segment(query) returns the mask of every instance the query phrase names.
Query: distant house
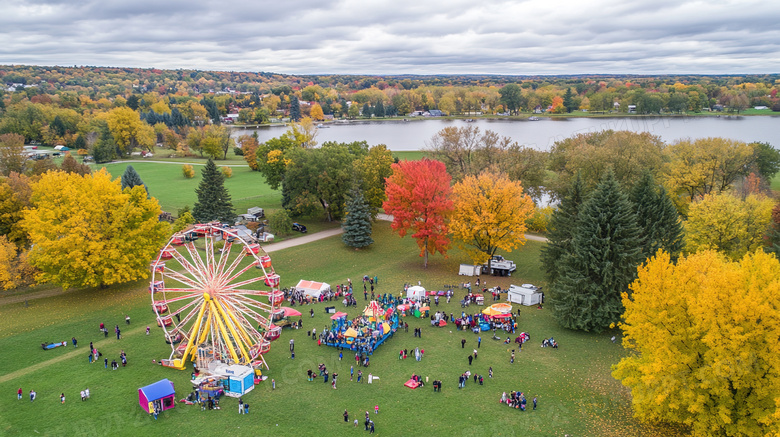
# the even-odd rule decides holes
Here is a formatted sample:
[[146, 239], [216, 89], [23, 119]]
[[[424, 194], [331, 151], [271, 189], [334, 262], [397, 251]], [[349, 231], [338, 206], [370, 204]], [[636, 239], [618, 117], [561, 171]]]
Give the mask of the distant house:
[[427, 116], [432, 117], [440, 117], [444, 116], [444, 114], [441, 110], [435, 109], [433, 110], [429, 110]]
[[766, 110], [770, 109], [766, 106], [762, 106], [764, 105], [760, 106], [755, 106], [754, 109], [757, 110]]
[[627, 106], [628, 110], [628, 113], [636, 113], [636, 105], [629, 105]]
[[620, 107], [620, 103], [618, 101], [614, 101], [616, 102], [613, 102], [613, 106], [614, 110], [618, 111]]
[[724, 110], [724, 106], [719, 104], [716, 104], [712, 106], [712, 110], [715, 111], [722, 111]]

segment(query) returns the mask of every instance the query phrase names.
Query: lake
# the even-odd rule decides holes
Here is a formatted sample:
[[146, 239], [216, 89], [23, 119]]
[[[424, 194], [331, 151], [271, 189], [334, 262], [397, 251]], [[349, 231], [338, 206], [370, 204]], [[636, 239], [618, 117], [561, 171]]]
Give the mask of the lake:
[[[525, 119], [515, 120], [480, 119], [469, 123], [463, 120], [425, 119], [411, 119], [407, 123], [401, 120], [385, 121], [353, 121], [349, 123], [330, 123], [318, 130], [317, 140], [320, 144], [327, 141], [348, 142], [366, 140], [369, 145], [384, 144], [392, 151], [412, 151], [425, 149], [427, 141], [440, 130], [449, 126], [476, 126], [483, 130], [491, 130], [526, 146], [541, 150], [548, 150], [557, 141], [581, 133], [594, 132], [609, 129], [651, 133], [659, 136], [668, 143], [683, 138], [723, 137], [748, 142], [767, 142], [776, 148], [780, 148], [780, 116], [759, 116], [737, 117], [724, 115], [719, 117], [648, 117], [539, 119], [535, 121]], [[236, 128], [231, 131], [234, 138], [257, 130], [260, 142], [283, 134], [287, 128], [280, 126], [266, 126], [252, 129]]]

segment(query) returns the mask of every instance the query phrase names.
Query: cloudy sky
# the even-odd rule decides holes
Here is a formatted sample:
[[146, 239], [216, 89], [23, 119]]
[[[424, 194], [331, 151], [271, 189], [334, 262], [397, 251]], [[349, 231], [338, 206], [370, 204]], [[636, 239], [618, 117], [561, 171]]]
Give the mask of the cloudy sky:
[[193, 0], [0, 0], [0, 64], [89, 65], [276, 72], [293, 74], [338, 73], [361, 74], [572, 74], [605, 73], [669, 74], [780, 73], [780, 1], [774, 0], [556, 0], [510, 1], [488, 0], [332, 0], [221, 1]]

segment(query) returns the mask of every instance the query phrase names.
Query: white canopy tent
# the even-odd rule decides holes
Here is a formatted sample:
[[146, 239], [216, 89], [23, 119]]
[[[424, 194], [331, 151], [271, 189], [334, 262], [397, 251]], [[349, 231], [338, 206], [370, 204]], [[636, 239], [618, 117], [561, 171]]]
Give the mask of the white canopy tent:
[[322, 282], [317, 282], [304, 280], [300, 280], [298, 284], [296, 285], [296, 289], [303, 292], [306, 296], [310, 296], [315, 298], [319, 298], [322, 293], [326, 291], [331, 290], [329, 284]]
[[412, 286], [407, 288], [407, 299], [419, 300], [418, 301], [424, 298], [426, 294], [426, 289], [421, 286]]

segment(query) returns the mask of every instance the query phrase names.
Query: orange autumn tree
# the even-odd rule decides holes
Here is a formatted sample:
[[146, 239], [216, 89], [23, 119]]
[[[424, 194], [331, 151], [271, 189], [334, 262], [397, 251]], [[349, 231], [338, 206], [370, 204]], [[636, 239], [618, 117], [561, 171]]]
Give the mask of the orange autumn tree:
[[453, 203], [450, 197], [451, 189], [450, 184], [451, 178], [442, 162], [427, 159], [416, 161], [402, 161], [392, 165], [392, 175], [386, 179], [386, 191], [387, 199], [383, 204], [384, 211], [393, 216], [392, 229], [403, 237], [410, 231], [420, 247], [420, 256], [424, 258], [424, 268], [428, 266], [428, 254], [440, 253], [446, 255], [449, 245], [447, 219], [453, 208]]
[[639, 269], [637, 278], [630, 288], [633, 293], [623, 294], [624, 316], [624, 347], [632, 352], [613, 367], [613, 376], [631, 389], [635, 415], [642, 420], [677, 423], [690, 427], [693, 435], [710, 436], [757, 436], [780, 435], [780, 374], [778, 367], [780, 328], [780, 262], [771, 255], [757, 251], [736, 262], [715, 251], [703, 251], [673, 263], [668, 254], [661, 252]]

